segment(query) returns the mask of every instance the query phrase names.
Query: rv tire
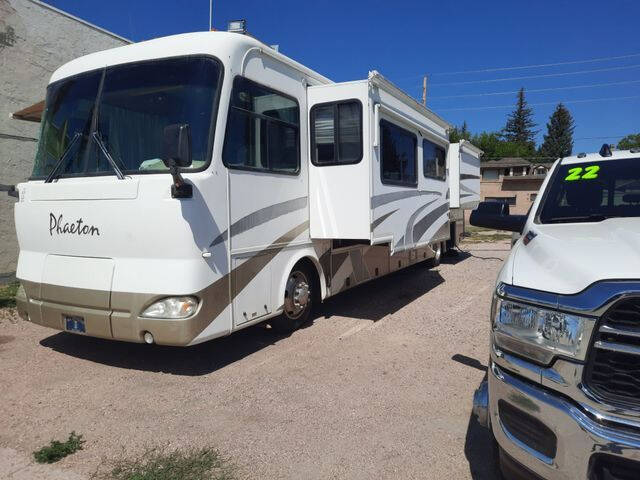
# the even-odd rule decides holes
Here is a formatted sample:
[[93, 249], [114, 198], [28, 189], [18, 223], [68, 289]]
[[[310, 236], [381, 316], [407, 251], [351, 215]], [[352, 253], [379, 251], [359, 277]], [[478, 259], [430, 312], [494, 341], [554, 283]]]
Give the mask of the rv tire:
[[283, 313], [269, 321], [273, 330], [280, 333], [289, 333], [294, 331], [309, 321], [316, 293], [317, 283], [314, 274], [305, 263], [300, 262], [293, 267], [288, 278], [285, 293]]

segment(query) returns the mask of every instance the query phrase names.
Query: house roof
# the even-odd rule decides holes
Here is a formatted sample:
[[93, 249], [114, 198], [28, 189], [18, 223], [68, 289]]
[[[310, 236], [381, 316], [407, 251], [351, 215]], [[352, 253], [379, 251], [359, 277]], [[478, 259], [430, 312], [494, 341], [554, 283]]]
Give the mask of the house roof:
[[12, 118], [22, 120], [36, 122], [40, 122], [44, 110], [45, 102], [41, 101], [37, 103], [12, 114]]
[[550, 167], [554, 162], [543, 162], [535, 161], [535, 159], [530, 160], [518, 157], [507, 157], [497, 160], [493, 160], [485, 161], [481, 163], [480, 167], [484, 169], [489, 168], [509, 168], [514, 167], [537, 166], [541, 166]]
[[128, 44], [133, 43], [133, 41], [98, 26], [87, 21], [55, 7], [51, 5], [40, 0], [29, 0], [35, 4], [64, 16], [68, 18], [76, 21], [92, 29], [100, 32]]

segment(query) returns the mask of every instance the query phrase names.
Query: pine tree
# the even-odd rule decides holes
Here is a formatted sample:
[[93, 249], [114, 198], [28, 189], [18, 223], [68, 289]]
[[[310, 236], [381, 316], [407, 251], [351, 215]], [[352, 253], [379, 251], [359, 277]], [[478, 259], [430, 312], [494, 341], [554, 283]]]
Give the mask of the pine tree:
[[518, 95], [516, 108], [508, 117], [503, 133], [505, 140], [514, 143], [519, 144], [529, 150], [533, 153], [535, 149], [535, 141], [534, 137], [537, 132], [534, 128], [536, 125], [533, 119], [533, 111], [528, 105], [525, 99], [524, 88], [521, 88]]
[[466, 140], [470, 140], [471, 134], [468, 128], [467, 122], [465, 120], [461, 127], [455, 126], [450, 130], [449, 135], [449, 141], [452, 143], [457, 143], [462, 139]]
[[547, 134], [545, 135], [541, 150], [542, 155], [555, 158], [559, 158], [572, 155], [573, 145], [573, 133], [575, 128], [574, 121], [568, 109], [560, 102], [551, 116], [547, 126]]

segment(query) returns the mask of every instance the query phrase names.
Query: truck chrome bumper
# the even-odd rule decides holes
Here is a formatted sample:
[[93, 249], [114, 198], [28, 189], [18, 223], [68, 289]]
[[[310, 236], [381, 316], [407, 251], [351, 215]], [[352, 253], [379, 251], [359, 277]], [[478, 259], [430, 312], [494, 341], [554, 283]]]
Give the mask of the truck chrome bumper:
[[[600, 423], [593, 413], [588, 414], [586, 410], [560, 396], [530, 382], [522, 380], [510, 374], [491, 361], [488, 376], [488, 412], [491, 428], [498, 444], [512, 459], [536, 474], [547, 480], [562, 480], [589, 479], [597, 458], [602, 458], [640, 461], [640, 430], [612, 423]], [[511, 431], [501, 417], [500, 409], [505, 403], [523, 412], [523, 417], [539, 422], [555, 434], [556, 442], [553, 457], [531, 447], [536, 443], [523, 441], [523, 430]], [[482, 414], [482, 396], [476, 396], [479, 400], [477, 406], [474, 397], [474, 413], [478, 410]]]

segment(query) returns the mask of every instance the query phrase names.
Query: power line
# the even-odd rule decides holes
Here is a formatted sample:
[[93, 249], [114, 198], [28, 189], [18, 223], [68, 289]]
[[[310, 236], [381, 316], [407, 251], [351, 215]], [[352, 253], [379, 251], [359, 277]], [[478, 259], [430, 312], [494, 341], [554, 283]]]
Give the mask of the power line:
[[589, 140], [602, 139], [619, 138], [623, 138], [628, 135], [613, 135], [611, 136], [604, 136], [588, 137], [584, 137], [576, 138], [573, 140]]
[[[621, 85], [640, 83], [640, 80], [632, 80], [630, 81], [612, 82], [606, 83], [581, 85], [538, 89], [526, 89], [527, 94], [533, 93], [554, 91], [597, 87]], [[519, 91], [509, 91], [485, 93], [474, 94], [454, 95], [430, 97], [430, 100], [441, 99], [449, 99], [473, 97], [494, 96], [513, 94], [519, 93]]]
[[631, 69], [640, 67], [640, 64], [634, 64], [634, 65], [587, 70], [578, 71], [536, 75], [516, 77], [511, 77], [494, 79], [490, 79], [469, 81], [431, 84], [434, 86], [446, 86], [465, 85], [483, 83], [491, 83], [505, 81], [523, 80], [528, 79], [558, 77], [563, 76], [610, 71]]
[[522, 66], [501, 67], [497, 68], [490, 68], [475, 70], [460, 71], [454, 72], [444, 72], [432, 74], [433, 75], [455, 75], [460, 74], [483, 73], [502, 71], [537, 68], [543, 68], [555, 66], [590, 63], [594, 63], [604, 61], [640, 57], [640, 53], [633, 54], [598, 58], [583, 60], [569, 61], [553, 63], [528, 65]]
[[[586, 103], [604, 101], [610, 101], [632, 99], [640, 98], [640, 95], [633, 96], [614, 97], [590, 99], [566, 101], [531, 103], [527, 105], [533, 106], [556, 105], [559, 103], [567, 104]], [[438, 111], [459, 111], [482, 110], [491, 109], [514, 108], [516, 104], [512, 104], [508, 105], [491, 106], [479, 107], [452, 108], [438, 109]]]

